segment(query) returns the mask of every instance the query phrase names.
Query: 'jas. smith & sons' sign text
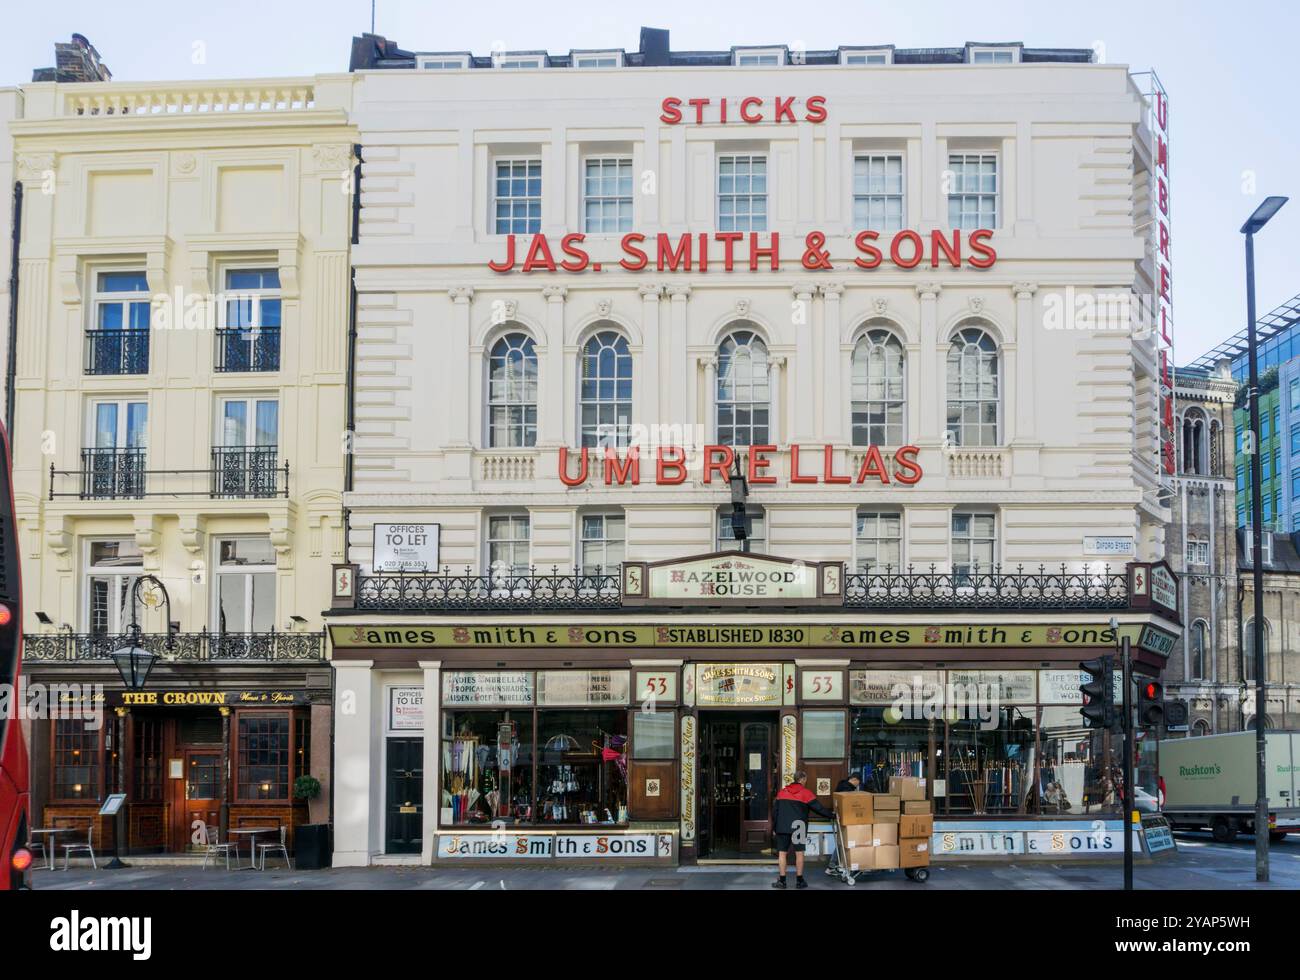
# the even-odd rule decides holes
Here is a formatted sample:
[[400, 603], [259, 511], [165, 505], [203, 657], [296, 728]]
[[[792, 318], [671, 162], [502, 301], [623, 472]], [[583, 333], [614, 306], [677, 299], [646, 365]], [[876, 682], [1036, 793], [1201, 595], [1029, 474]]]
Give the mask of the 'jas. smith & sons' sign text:
[[[555, 244], [544, 232], [527, 236], [505, 235], [505, 255], [487, 264], [496, 273], [535, 272], [600, 273], [605, 263], [615, 270], [638, 272], [653, 267], [656, 272], [731, 272], [742, 266], [750, 271], [780, 271], [783, 256], [780, 232], [716, 231], [711, 232], [659, 233], [652, 236], [632, 230], [621, 237], [616, 254], [603, 244], [596, 256], [587, 251], [585, 233], [566, 233]], [[815, 230], [805, 233], [797, 261], [804, 270], [875, 270], [889, 261], [895, 269], [912, 269], [927, 263], [933, 269], [945, 263], [953, 268], [989, 269], [998, 258], [991, 244], [992, 229], [961, 231], [900, 229], [884, 241], [877, 229], [851, 231], [852, 251], [846, 256], [833, 256], [826, 232]], [[751, 95], [739, 98], [667, 96], [660, 102], [660, 121], [667, 126], [698, 125], [823, 124], [829, 115], [825, 95], [763, 97]], [[788, 247], [783, 257], [793, 260], [795, 251]], [[720, 172], [720, 181], [732, 179]]]
[[[915, 229], [902, 229], [885, 242], [877, 230], [857, 231], [852, 240], [853, 254], [837, 263], [823, 231], [809, 231], [804, 237], [798, 261], [803, 270], [818, 271], [841, 269], [871, 271], [883, 266], [887, 257], [894, 268], [909, 270], [927, 263], [933, 269], [944, 263], [953, 268], [990, 269], [998, 258], [991, 244], [992, 229], [932, 231], [925, 235]], [[783, 252], [779, 232], [715, 231], [671, 235], [660, 232], [651, 239], [641, 232], [629, 232], [620, 237], [618, 262], [612, 264], [616, 270], [638, 272], [653, 267], [656, 272], [733, 272], [740, 266], [754, 273], [762, 268], [772, 272], [780, 271]], [[486, 264], [494, 273], [524, 272], [602, 272], [603, 262], [586, 251], [586, 234], [573, 232], [561, 236], [557, 249], [545, 233], [531, 234], [526, 248], [515, 234], [505, 235], [505, 256]]]

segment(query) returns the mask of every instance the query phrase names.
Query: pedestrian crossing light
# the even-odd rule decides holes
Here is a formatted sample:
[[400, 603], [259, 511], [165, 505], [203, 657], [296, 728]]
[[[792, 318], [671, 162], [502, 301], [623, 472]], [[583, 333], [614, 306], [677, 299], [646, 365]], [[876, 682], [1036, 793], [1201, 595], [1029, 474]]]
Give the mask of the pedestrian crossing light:
[[1085, 727], [1093, 729], [1106, 729], [1114, 726], [1116, 719], [1114, 703], [1114, 672], [1113, 661], [1109, 656], [1079, 663], [1080, 669], [1088, 675], [1090, 679], [1080, 685], [1080, 690], [1083, 696], [1082, 712]]
[[1164, 719], [1164, 698], [1163, 685], [1157, 681], [1145, 680], [1139, 686], [1139, 719], [1141, 724], [1146, 727], [1159, 727]]

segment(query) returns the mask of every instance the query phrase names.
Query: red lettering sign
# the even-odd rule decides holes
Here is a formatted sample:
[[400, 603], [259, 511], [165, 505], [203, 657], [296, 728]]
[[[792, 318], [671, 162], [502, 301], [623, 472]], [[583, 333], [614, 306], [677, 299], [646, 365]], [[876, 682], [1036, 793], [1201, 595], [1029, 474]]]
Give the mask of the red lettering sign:
[[[717, 265], [710, 261], [710, 245], [721, 245], [722, 271], [735, 271], [737, 246], [746, 243], [746, 233], [736, 231], [671, 234], [658, 232], [650, 249], [644, 233], [626, 232], [619, 241], [620, 257], [613, 268], [629, 271], [643, 271], [653, 265], [658, 272], [708, 272]], [[884, 265], [885, 254], [879, 230], [860, 230], [852, 242], [857, 253], [837, 263], [823, 231], [806, 232], [802, 248], [791, 248], [783, 255], [779, 232], [748, 233], [748, 270], [779, 272], [783, 258], [810, 270], [860, 269], [873, 270]], [[895, 232], [887, 245], [889, 258], [896, 269], [915, 269], [927, 261], [932, 269], [944, 264], [954, 268], [989, 269], [997, 262], [997, 253], [990, 243], [994, 231], [987, 229], [945, 232], [936, 230], [924, 236], [912, 228]], [[561, 237], [558, 248], [565, 259], [557, 263], [546, 233], [530, 235], [522, 260], [516, 234], [505, 235], [505, 255], [487, 262], [488, 269], [501, 274], [545, 272], [601, 273], [601, 262], [593, 261], [583, 233], [568, 233]], [[1168, 258], [1168, 232], [1163, 230], [1160, 251]]]
[[[790, 446], [789, 484], [817, 484], [849, 486], [867, 484], [914, 486], [923, 478], [923, 470], [917, 459], [919, 447], [908, 445], [895, 450], [891, 466], [878, 446], [866, 447], [856, 473], [837, 472], [835, 466], [835, 446], [821, 445], [822, 465], [819, 472], [810, 472], [809, 464], [800, 457], [811, 448], [795, 444]], [[747, 458], [747, 480], [752, 485], [777, 485], [780, 479], [770, 471], [775, 461], [769, 457], [780, 450], [777, 445], [756, 445], [745, 447], [706, 445], [696, 465], [701, 466], [700, 481], [709, 486], [716, 480], [726, 484], [732, 476], [738, 448]], [[621, 456], [613, 447], [604, 449], [604, 486], [638, 486], [640, 482], [640, 448], [633, 445]], [[655, 484], [661, 486], [681, 485], [686, 482], [691, 467], [685, 447], [660, 445], [655, 452]], [[572, 450], [561, 447], [557, 454], [559, 478], [566, 487], [581, 487], [589, 481], [589, 449]], [[570, 458], [575, 451], [580, 459], [575, 473]]]

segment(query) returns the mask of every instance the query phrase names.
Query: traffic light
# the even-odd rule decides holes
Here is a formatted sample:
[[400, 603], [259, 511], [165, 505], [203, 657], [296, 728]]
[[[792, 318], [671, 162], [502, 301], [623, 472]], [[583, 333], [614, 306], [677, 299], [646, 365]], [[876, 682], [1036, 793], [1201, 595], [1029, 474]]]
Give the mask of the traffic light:
[[1159, 727], [1164, 719], [1163, 685], [1157, 681], [1144, 679], [1139, 684], [1139, 690], [1138, 715], [1140, 724], [1145, 727]]
[[1182, 700], [1165, 701], [1164, 708], [1164, 718], [1167, 731], [1178, 730], [1185, 730], [1188, 724], [1189, 710], [1187, 702]]
[[1090, 676], [1090, 680], [1080, 685], [1080, 690], [1083, 696], [1083, 705], [1081, 710], [1084, 720], [1085, 727], [1096, 729], [1112, 728], [1116, 720], [1116, 714], [1114, 704], [1114, 669], [1112, 657], [1100, 657], [1093, 660], [1079, 663], [1079, 668]]

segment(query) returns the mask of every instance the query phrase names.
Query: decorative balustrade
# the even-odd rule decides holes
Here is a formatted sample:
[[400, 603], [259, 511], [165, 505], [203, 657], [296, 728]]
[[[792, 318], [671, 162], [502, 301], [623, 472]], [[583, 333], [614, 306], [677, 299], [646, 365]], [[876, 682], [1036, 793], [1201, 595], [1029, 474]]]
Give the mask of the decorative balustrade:
[[311, 109], [315, 107], [315, 92], [312, 83], [200, 83], [162, 87], [140, 87], [114, 82], [101, 85], [82, 85], [71, 88], [63, 97], [64, 114], [70, 116], [113, 116], [136, 117], [178, 114], [277, 112]]
[[[1116, 610], [1130, 608], [1126, 572], [1112, 572], [1108, 566], [1096, 572], [1071, 571], [1063, 564], [1059, 571], [1045, 567], [1004, 571], [998, 566], [946, 572], [931, 566], [928, 571], [886, 568], [846, 574], [844, 608], [894, 611], [947, 610], [1004, 611]], [[556, 566], [548, 573], [478, 573], [467, 567], [463, 574], [454, 574], [447, 568], [427, 573], [359, 574], [356, 610], [408, 613], [443, 613], [495, 610], [614, 610], [622, 607], [619, 571], [561, 572]]]
[[1000, 478], [1004, 475], [1005, 452], [1000, 449], [950, 449], [945, 452], [949, 477], [961, 479]]
[[[234, 661], [246, 663], [324, 662], [324, 638], [321, 632], [273, 632], [245, 634], [196, 632], [172, 634], [170, 649], [167, 634], [145, 633], [138, 638], [139, 645], [158, 656], [161, 662], [223, 662]], [[25, 662], [54, 663], [111, 662], [111, 653], [137, 642], [130, 634], [92, 634], [60, 632], [44, 634], [24, 634], [23, 657]]]
[[490, 450], [480, 454], [480, 479], [489, 482], [531, 482], [535, 479], [537, 454], [536, 450], [504, 451]]
[[535, 568], [524, 574], [509, 572], [474, 573], [468, 566], [463, 574], [452, 574], [448, 566], [434, 573], [385, 573], [359, 576], [356, 608], [375, 611], [418, 612], [464, 612], [490, 610], [586, 610], [619, 608], [621, 604], [620, 576], [617, 569], [607, 573], [597, 566], [584, 572], [562, 572], [556, 566], [548, 573], [538, 573]]
[[1041, 565], [1035, 570], [1017, 566], [1014, 572], [1003, 571], [1000, 566], [945, 572], [931, 564], [928, 572], [917, 572], [912, 565], [896, 571], [891, 567], [846, 574], [844, 607], [899, 610], [1024, 610], [1051, 611], [1071, 609], [1107, 610], [1129, 608], [1130, 600], [1126, 572], [1111, 572], [1109, 565], [1097, 572], [1071, 571], [1063, 563], [1058, 571]]

